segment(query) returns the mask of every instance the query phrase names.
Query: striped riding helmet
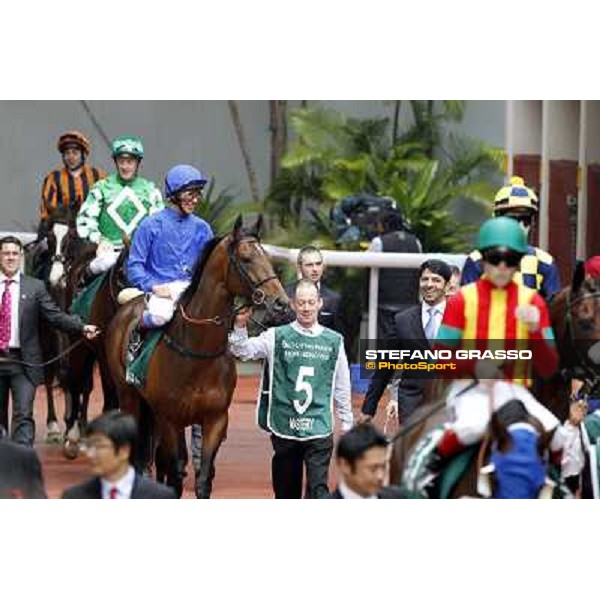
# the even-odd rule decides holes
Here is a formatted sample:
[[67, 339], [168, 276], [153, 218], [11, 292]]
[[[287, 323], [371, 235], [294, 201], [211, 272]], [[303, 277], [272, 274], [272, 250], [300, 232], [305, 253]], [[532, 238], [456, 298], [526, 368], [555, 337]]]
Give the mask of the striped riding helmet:
[[498, 216], [514, 209], [519, 210], [525, 209], [536, 214], [539, 210], [539, 201], [534, 191], [525, 186], [523, 178], [516, 176], [510, 178], [509, 184], [503, 187], [497, 192], [494, 202], [494, 215]]
[[59, 138], [57, 144], [57, 149], [61, 154], [69, 147], [75, 146], [80, 148], [84, 154], [89, 154], [91, 147], [91, 145], [87, 137], [80, 132], [75, 130], [64, 132]]

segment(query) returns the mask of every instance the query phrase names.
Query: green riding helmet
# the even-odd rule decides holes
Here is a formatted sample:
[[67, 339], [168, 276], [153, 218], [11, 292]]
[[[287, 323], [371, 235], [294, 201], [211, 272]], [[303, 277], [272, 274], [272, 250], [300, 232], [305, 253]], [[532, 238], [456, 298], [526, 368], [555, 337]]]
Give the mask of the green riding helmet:
[[142, 141], [139, 137], [133, 136], [122, 136], [114, 139], [112, 143], [112, 157], [114, 158], [126, 154], [131, 155], [139, 159], [142, 159], [144, 155], [144, 150]]
[[482, 225], [479, 231], [477, 249], [480, 251], [494, 247], [505, 247], [521, 254], [526, 254], [528, 248], [526, 234], [516, 220], [506, 217], [497, 217], [488, 220]]

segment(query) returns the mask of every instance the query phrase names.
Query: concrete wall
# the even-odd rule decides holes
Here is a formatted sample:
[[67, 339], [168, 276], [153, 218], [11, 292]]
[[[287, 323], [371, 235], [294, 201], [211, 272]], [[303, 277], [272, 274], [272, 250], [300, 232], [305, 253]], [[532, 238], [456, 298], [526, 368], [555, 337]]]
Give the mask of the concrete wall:
[[[141, 173], [161, 186], [165, 171], [174, 163], [187, 162], [200, 165], [217, 179], [217, 190], [228, 186], [243, 200], [250, 200], [250, 193], [242, 158], [226, 101], [89, 101], [88, 105], [99, 124], [109, 138], [130, 133], [143, 137], [146, 153]], [[62, 163], [55, 146], [57, 137], [66, 129], [80, 129], [91, 138], [93, 146], [90, 162], [112, 171], [109, 149], [80, 101], [0, 101], [0, 181], [1, 189], [0, 230], [33, 230], [36, 224], [40, 190], [44, 175]], [[261, 194], [268, 188], [270, 175], [270, 152], [269, 109], [267, 101], [240, 101], [241, 116], [251, 150]], [[469, 135], [483, 139], [495, 145], [503, 145], [504, 117], [503, 101], [470, 101], [460, 130]], [[309, 105], [319, 104], [342, 111], [353, 117], [393, 116], [393, 104], [380, 101], [310, 101]], [[290, 102], [290, 106], [297, 106], [300, 102]]]

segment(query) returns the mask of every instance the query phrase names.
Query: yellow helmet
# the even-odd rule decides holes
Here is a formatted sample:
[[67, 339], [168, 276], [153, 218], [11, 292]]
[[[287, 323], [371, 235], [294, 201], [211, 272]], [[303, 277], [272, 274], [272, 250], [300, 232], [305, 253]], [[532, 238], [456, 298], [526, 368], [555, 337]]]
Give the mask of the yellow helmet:
[[494, 216], [498, 216], [515, 209], [525, 209], [537, 214], [539, 210], [539, 201], [535, 193], [529, 188], [525, 186], [523, 178], [516, 176], [510, 178], [508, 185], [503, 187], [497, 192], [494, 202]]

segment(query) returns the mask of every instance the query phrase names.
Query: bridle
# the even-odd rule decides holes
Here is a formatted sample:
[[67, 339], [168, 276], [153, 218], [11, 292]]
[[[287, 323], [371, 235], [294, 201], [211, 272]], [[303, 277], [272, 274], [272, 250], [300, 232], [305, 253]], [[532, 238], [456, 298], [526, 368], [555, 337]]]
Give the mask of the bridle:
[[567, 336], [570, 342], [576, 358], [576, 363], [575, 367], [566, 371], [572, 376], [577, 376], [575, 370], [578, 366], [584, 372], [585, 376], [584, 380], [589, 394], [600, 385], [600, 366], [592, 362], [587, 354], [582, 352], [575, 336], [575, 327], [573, 321], [572, 308], [585, 299], [600, 297], [600, 291], [588, 292], [571, 299], [571, 291], [569, 288], [566, 293], [566, 326]]
[[[236, 254], [237, 246], [250, 238], [246, 237], [231, 241], [228, 245], [228, 259], [225, 285], [229, 283], [232, 266], [249, 291], [250, 302], [245, 303], [228, 311], [225, 315], [217, 315], [206, 318], [196, 318], [188, 315], [183, 304], [179, 303], [177, 308], [185, 322], [196, 326], [213, 325], [219, 327], [228, 326], [240, 311], [249, 306], [254, 306], [258, 307], [265, 306], [266, 310], [266, 317], [272, 313], [273, 307], [262, 287], [268, 282], [278, 278], [275, 274], [266, 277], [259, 281], [254, 281]], [[165, 332], [164, 338], [167, 345], [185, 357], [200, 359], [216, 358], [223, 355], [227, 349], [227, 339], [223, 347], [214, 352], [197, 352], [186, 347]], [[268, 328], [262, 322], [253, 321], [264, 329]], [[256, 243], [266, 257], [266, 253], [256, 238]]]

